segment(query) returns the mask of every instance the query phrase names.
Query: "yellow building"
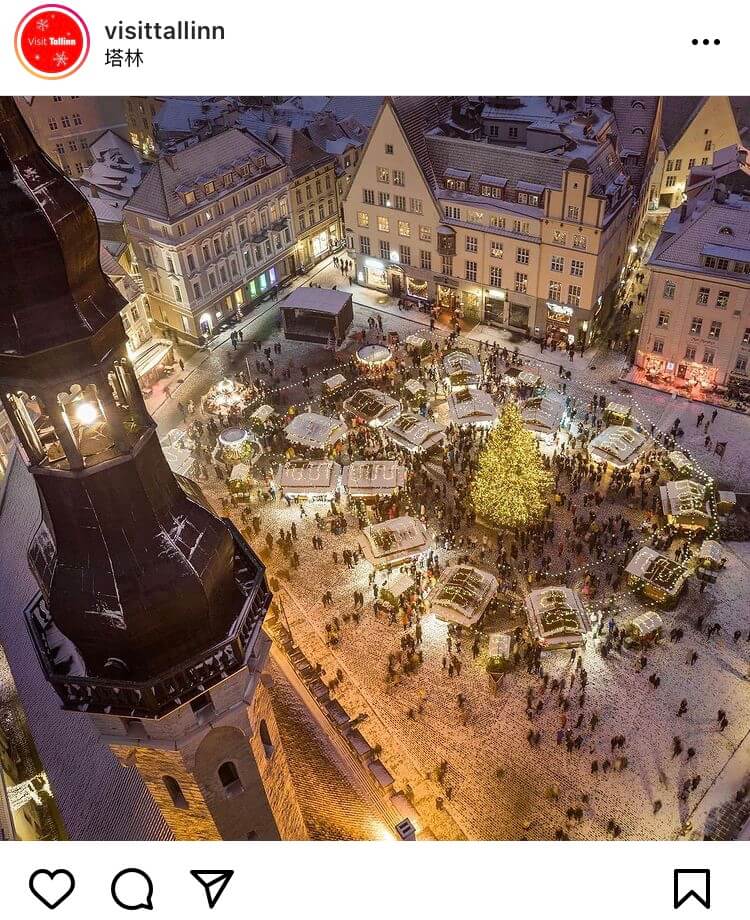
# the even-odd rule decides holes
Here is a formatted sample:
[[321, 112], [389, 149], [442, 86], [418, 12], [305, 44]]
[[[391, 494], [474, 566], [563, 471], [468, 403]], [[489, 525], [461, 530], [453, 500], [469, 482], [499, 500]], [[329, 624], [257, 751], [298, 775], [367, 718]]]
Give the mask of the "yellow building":
[[[433, 301], [473, 320], [506, 327], [557, 342], [588, 342], [613, 302], [631, 231], [632, 185], [621, 164], [612, 137], [615, 127], [613, 114], [593, 105], [587, 111], [555, 110], [543, 99], [532, 99], [537, 120], [524, 127], [524, 144], [492, 143], [483, 112], [459, 110], [462, 104], [444, 97], [385, 98], [369, 137], [343, 207], [348, 246], [359, 283], [395, 296]], [[491, 129], [499, 121], [495, 105]]]

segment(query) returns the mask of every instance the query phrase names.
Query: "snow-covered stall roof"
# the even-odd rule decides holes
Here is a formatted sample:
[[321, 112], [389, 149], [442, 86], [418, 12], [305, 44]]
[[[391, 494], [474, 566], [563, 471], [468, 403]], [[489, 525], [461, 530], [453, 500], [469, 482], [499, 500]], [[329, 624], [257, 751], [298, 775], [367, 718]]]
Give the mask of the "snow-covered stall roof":
[[411, 452], [427, 450], [440, 443], [444, 440], [445, 436], [444, 430], [428, 419], [411, 413], [401, 414], [399, 419], [386, 426], [386, 431], [395, 443]]
[[693, 480], [685, 479], [684, 480], [672, 481], [660, 486], [660, 495], [663, 513], [668, 519], [669, 523], [685, 527], [708, 527], [711, 521], [711, 517], [707, 500], [705, 486]]
[[726, 561], [726, 556], [721, 545], [717, 540], [707, 539], [702, 542], [699, 550], [698, 557], [701, 563], [709, 565], [712, 567], [721, 567]]
[[588, 452], [593, 459], [620, 468], [633, 466], [644, 451], [648, 441], [647, 435], [639, 430], [634, 428], [623, 426], [609, 426], [592, 440], [588, 446]]
[[470, 425], [489, 427], [497, 421], [497, 412], [491, 395], [480, 389], [463, 389], [451, 393], [447, 400], [449, 412], [452, 421], [459, 426]]
[[564, 398], [557, 393], [551, 392], [541, 396], [535, 396], [525, 401], [521, 413], [522, 418], [527, 428], [537, 434], [545, 436], [555, 433], [559, 428], [566, 410]]
[[694, 470], [694, 464], [686, 454], [681, 451], [674, 450], [667, 454], [667, 459], [669, 463], [679, 475], [688, 475]]
[[489, 573], [469, 565], [455, 565], [446, 569], [431, 592], [428, 598], [430, 609], [439, 619], [465, 626], [472, 626], [482, 617], [498, 589], [498, 580]]
[[481, 377], [481, 364], [471, 353], [463, 350], [454, 349], [446, 354], [442, 360], [444, 375], [450, 382], [452, 386], [477, 386]]
[[648, 584], [670, 596], [677, 596], [682, 588], [687, 578], [687, 573], [684, 567], [664, 554], [648, 546], [640, 548], [625, 569], [627, 574]]
[[640, 637], [645, 637], [650, 635], [663, 628], [663, 621], [661, 616], [655, 611], [648, 611], [639, 615], [632, 620], [629, 627]]
[[366, 539], [364, 550], [366, 558], [378, 569], [398, 565], [413, 559], [428, 549], [430, 544], [426, 528], [418, 518], [403, 516], [365, 527], [364, 532]]
[[276, 413], [272, 406], [264, 404], [254, 410], [250, 417], [264, 424], [267, 421]]
[[315, 413], [300, 413], [284, 429], [286, 437], [290, 442], [299, 444], [310, 448], [323, 449], [336, 443], [346, 437], [347, 429], [340, 421]]
[[357, 391], [350, 397], [343, 402], [342, 407], [347, 414], [356, 417], [362, 418], [369, 426], [374, 428], [381, 427], [396, 420], [399, 416], [401, 411], [400, 403], [385, 393], [376, 389], [366, 388]]
[[423, 349], [427, 342], [426, 338], [415, 333], [412, 333], [404, 339], [405, 344], [410, 347], [419, 350]]
[[291, 497], [304, 496], [326, 496], [331, 494], [336, 490], [341, 472], [341, 467], [336, 462], [325, 460], [292, 460], [280, 465], [277, 470], [276, 478], [278, 486], [283, 494]]
[[418, 397], [426, 392], [426, 388], [423, 382], [416, 378], [409, 378], [403, 385], [405, 390], [413, 396]]
[[395, 460], [374, 460], [372, 461], [354, 461], [343, 469], [343, 483], [349, 495], [353, 497], [383, 496], [391, 494], [398, 489], [404, 487], [406, 479], [406, 468]]
[[542, 647], [548, 649], [577, 647], [584, 644], [590, 624], [584, 607], [577, 593], [564, 586], [551, 586], [531, 591], [525, 601], [526, 612], [530, 630]]
[[520, 372], [516, 378], [519, 383], [525, 386], [532, 387], [538, 386], [542, 383], [542, 379], [538, 373], [526, 370]]
[[345, 375], [339, 373], [327, 378], [323, 383], [324, 388], [330, 391], [334, 391], [347, 383]]
[[374, 344], [369, 344], [361, 347], [356, 353], [356, 360], [368, 368], [378, 367], [387, 363], [392, 359], [392, 353], [390, 349], [384, 345]]

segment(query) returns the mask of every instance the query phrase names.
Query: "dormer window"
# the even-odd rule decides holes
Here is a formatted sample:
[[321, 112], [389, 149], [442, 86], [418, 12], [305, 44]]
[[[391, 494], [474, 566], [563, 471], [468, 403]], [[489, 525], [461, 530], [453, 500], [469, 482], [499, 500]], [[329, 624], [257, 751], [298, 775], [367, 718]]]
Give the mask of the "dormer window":
[[215, 190], [215, 182], [211, 181], [204, 184], [203, 188], [204, 192], [207, 196], [213, 194]]
[[258, 168], [262, 169], [266, 167], [267, 163], [267, 157], [264, 155], [262, 155], [257, 158], [257, 162]]
[[644, 110], [645, 107], [642, 101], [635, 99], [631, 101], [631, 109], [637, 109]]
[[233, 176], [231, 172], [227, 172], [223, 177], [224, 187], [228, 187], [232, 184], [233, 180]]
[[470, 173], [466, 171], [453, 168], [449, 168], [445, 170], [444, 177], [445, 188], [451, 191], [462, 192], [466, 191]]
[[724, 226], [720, 228], [719, 233], [722, 235], [726, 235], [731, 236], [735, 234], [732, 228], [728, 226]]
[[187, 191], [184, 196], [185, 204], [189, 206], [196, 202], [196, 195], [194, 191]]

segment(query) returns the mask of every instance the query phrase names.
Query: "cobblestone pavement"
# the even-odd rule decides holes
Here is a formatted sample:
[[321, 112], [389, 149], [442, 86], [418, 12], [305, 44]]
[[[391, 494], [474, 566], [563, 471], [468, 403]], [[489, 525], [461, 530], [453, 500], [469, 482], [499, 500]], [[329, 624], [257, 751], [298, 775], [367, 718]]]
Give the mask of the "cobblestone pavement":
[[[369, 742], [382, 747], [382, 759], [402, 788], [407, 785], [436, 837], [463, 836], [482, 839], [549, 838], [562, 827], [571, 837], [597, 839], [608, 836], [608, 821], [619, 823], [623, 837], [657, 839], [676, 836], [688, 820], [700, 835], [710, 813], [700, 803], [727, 800], [735, 794], [724, 770], [750, 729], [750, 684], [748, 680], [750, 565], [743, 545], [727, 545], [729, 560], [717, 582], [701, 594], [692, 583], [675, 611], [664, 613], [665, 633], [677, 625], [685, 630], [685, 639], [674, 645], [666, 639], [648, 656], [648, 665], [641, 673], [631, 652], [603, 659], [591, 638], [582, 659], [589, 676], [584, 725], [595, 710], [601, 720], [595, 732], [583, 731], [582, 751], [570, 753], [554, 741], [561, 712], [549, 697], [533, 727], [543, 733], [540, 748], [531, 750], [527, 741], [526, 691], [539, 680], [521, 669], [509, 674], [496, 696], [488, 686], [483, 649], [477, 660], [464, 648], [460, 676], [449, 677], [442, 667], [447, 627], [429, 615], [423, 621], [424, 665], [395, 684], [385, 682], [387, 653], [398, 649], [401, 629], [367, 607], [358, 626], [349, 617], [353, 590], [368, 592], [368, 564], [362, 561], [352, 570], [333, 565], [331, 552], [358, 544], [357, 523], [350, 517], [346, 536], [322, 532], [323, 550], [313, 551], [311, 518], [300, 521], [298, 511], [279, 504], [259, 506], [263, 532], [289, 528], [294, 518], [299, 531], [300, 569], [287, 573], [277, 549], [267, 560], [270, 571], [281, 575], [293, 636], [310, 660], [322, 663], [329, 677], [340, 668], [344, 678], [335, 694], [352, 717], [363, 711], [368, 717], [359, 727]], [[576, 360], [569, 392], [587, 402], [593, 391], [619, 399], [632, 399], [641, 418], [665, 431], [678, 416], [685, 431], [683, 444], [718, 482], [740, 491], [750, 490], [746, 445], [750, 420], [736, 413], [721, 409], [711, 429], [712, 439], [729, 441], [724, 461], [706, 452], [694, 418], [706, 408], [618, 382], [623, 355], [593, 351]], [[428, 321], [415, 311], [400, 314], [392, 302], [355, 288], [355, 329], [365, 329], [374, 308], [382, 312], [385, 329], [407, 334]], [[310, 345], [284, 342], [282, 359], [308, 365], [312, 372], [332, 363], [332, 355]], [[201, 396], [225, 369], [228, 357], [220, 350], [191, 374], [191, 392]], [[591, 760], [612, 760], [610, 738], [625, 734], [628, 768], [591, 775]], [[531, 342], [517, 344], [551, 386], [558, 386], [557, 363]], [[565, 678], [571, 665], [567, 653], [544, 655], [543, 666], [554, 677]], [[639, 600], [621, 591], [619, 624], [644, 609]], [[335, 615], [342, 621], [341, 642], [334, 649], [325, 644], [325, 625]], [[271, 316], [254, 328], [266, 345], [282, 339]], [[699, 613], [723, 628], [711, 641], [693, 626]], [[566, 827], [566, 809], [580, 805], [583, 793], [588, 796], [582, 824]], [[449, 764], [444, 786], [450, 788], [450, 798], [430, 777], [442, 760]], [[162, 430], [181, 421], [170, 404], [157, 414]], [[685, 802], [677, 797], [683, 782], [698, 775], [700, 782]], [[279, 408], [304, 396], [299, 386], [276, 397]], [[675, 735], [696, 754], [671, 758]], [[335, 271], [325, 269], [317, 279], [324, 287], [336, 283]], [[717, 710], [725, 709], [730, 724], [720, 733], [716, 722]], [[646, 677], [656, 671], [662, 677], [659, 689], [653, 691]], [[335, 607], [323, 609], [320, 596], [330, 589]], [[224, 494], [210, 482], [206, 490], [217, 503]], [[690, 707], [683, 717], [675, 715], [683, 697]], [[455, 703], [459, 692], [468, 700], [462, 712]], [[691, 649], [699, 656], [693, 668], [686, 662]], [[732, 637], [737, 628], [744, 632], [737, 644]], [[506, 618], [500, 629], [518, 625]], [[421, 703], [422, 715], [409, 716]], [[577, 698], [570, 711], [577, 718]], [[441, 551], [442, 562], [453, 557]]]

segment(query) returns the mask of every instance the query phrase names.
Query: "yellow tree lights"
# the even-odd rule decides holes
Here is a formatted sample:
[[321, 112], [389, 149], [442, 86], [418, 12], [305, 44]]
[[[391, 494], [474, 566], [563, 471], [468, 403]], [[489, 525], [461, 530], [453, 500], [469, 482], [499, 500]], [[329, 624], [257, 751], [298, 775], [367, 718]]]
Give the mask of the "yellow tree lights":
[[479, 458], [477, 471], [470, 487], [470, 493], [477, 515], [492, 525], [504, 529], [533, 525], [542, 519], [555, 479], [545, 468], [533, 434], [524, 428], [520, 413], [516, 405], [508, 405], [503, 408], [500, 418]]

